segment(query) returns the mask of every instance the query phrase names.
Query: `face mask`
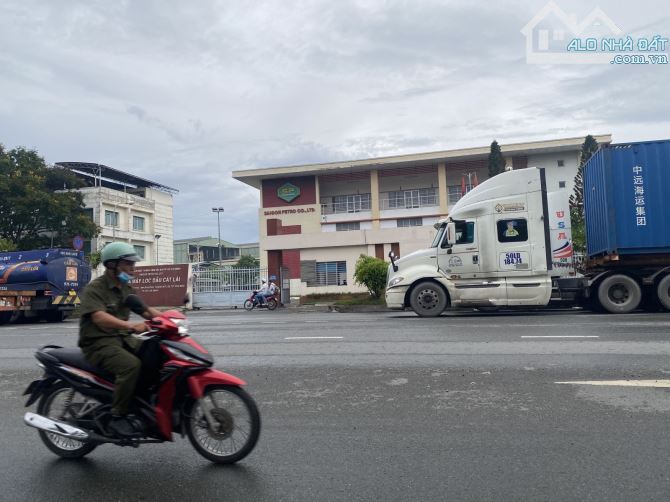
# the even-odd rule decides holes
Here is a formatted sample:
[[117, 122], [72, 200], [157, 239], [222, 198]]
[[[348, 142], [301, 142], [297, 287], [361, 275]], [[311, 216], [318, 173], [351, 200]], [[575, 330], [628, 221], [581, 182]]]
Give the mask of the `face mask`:
[[122, 284], [126, 284], [133, 280], [134, 276], [129, 275], [125, 272], [120, 272], [117, 277]]

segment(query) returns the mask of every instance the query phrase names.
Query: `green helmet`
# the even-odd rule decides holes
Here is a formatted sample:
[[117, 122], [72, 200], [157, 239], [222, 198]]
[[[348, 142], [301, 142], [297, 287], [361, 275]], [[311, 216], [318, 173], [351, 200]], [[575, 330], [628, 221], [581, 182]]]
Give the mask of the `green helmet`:
[[137, 255], [133, 246], [124, 242], [113, 242], [108, 244], [102, 249], [101, 254], [102, 263], [105, 264], [109, 261], [120, 260], [124, 260], [136, 262], [142, 259]]

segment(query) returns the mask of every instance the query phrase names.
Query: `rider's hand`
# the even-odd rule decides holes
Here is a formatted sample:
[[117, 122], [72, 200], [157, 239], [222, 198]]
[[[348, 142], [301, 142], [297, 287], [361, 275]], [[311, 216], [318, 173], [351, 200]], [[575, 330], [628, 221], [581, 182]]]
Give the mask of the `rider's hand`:
[[142, 322], [137, 322], [139, 323], [132, 323], [129, 329], [136, 333], [141, 333], [146, 332], [148, 328], [147, 327], [146, 323]]

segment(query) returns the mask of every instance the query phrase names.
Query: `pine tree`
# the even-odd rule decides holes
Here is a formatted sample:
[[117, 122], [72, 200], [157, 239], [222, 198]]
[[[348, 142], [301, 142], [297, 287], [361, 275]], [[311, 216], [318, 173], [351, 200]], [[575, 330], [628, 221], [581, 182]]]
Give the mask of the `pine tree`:
[[570, 208], [578, 208], [583, 212], [583, 173], [585, 165], [598, 148], [598, 143], [591, 135], [587, 135], [582, 146], [580, 156], [580, 160], [577, 173], [574, 179], [574, 189], [573, 193], [570, 197]]
[[505, 171], [505, 160], [502, 154], [501, 149], [498, 143], [494, 140], [491, 144], [490, 151], [488, 158], [488, 167], [489, 179]]
[[586, 248], [586, 241], [585, 222], [583, 204], [584, 199], [583, 194], [584, 190], [583, 181], [584, 167], [593, 154], [598, 150], [598, 143], [591, 135], [587, 135], [582, 145], [579, 164], [577, 173], [574, 179], [574, 190], [569, 199], [572, 231], [573, 248], [578, 252], [584, 252]]

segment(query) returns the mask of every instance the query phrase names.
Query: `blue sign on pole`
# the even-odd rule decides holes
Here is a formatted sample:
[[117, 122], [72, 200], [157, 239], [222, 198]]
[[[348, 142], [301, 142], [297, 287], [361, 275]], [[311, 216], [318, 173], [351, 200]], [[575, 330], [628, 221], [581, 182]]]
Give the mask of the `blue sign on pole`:
[[84, 244], [84, 239], [80, 236], [75, 236], [73, 240], [73, 248], [78, 251], [82, 251]]

